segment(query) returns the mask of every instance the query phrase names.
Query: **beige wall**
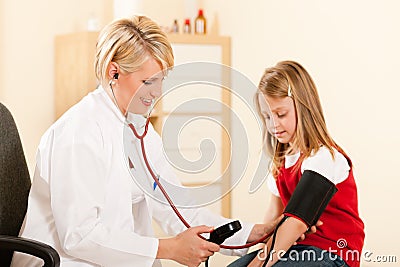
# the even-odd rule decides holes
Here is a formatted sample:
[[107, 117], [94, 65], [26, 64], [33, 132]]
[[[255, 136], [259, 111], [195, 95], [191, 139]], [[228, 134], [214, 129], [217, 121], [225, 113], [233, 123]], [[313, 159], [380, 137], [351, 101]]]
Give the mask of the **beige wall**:
[[[319, 89], [329, 129], [336, 139], [352, 157], [359, 189], [360, 213], [366, 224], [366, 240], [365, 249], [372, 251], [375, 255], [395, 255], [400, 262], [400, 250], [397, 244], [400, 237], [400, 232], [397, 226], [398, 217], [395, 197], [400, 186], [400, 176], [397, 170], [400, 143], [396, 138], [400, 132], [399, 105], [400, 89], [396, 78], [400, 69], [400, 37], [398, 33], [400, 2], [395, 0], [373, 1], [353, 0], [324, 1], [312, 0], [297, 1], [293, 0], [271, 1], [260, 0], [246, 1], [219, 1], [205, 0], [200, 2], [211, 25], [214, 17], [218, 14], [220, 34], [232, 36], [232, 65], [257, 83], [264, 68], [284, 59], [293, 59], [299, 61], [310, 71]], [[111, 0], [95, 1], [53, 1], [47, 0], [25, 1], [23, 9], [15, 0], [0, 0], [0, 55], [2, 59], [0, 65], [0, 98], [13, 112], [20, 130], [29, 164], [33, 168], [35, 151], [40, 137], [53, 120], [53, 43], [54, 35], [68, 32], [84, 30], [86, 21], [92, 12], [101, 19], [101, 24], [110, 20]], [[247, 178], [233, 191], [233, 216], [260, 222], [268, 202], [268, 191], [264, 188], [251, 196], [247, 192], [248, 183]], [[144, 13], [168, 27], [174, 18], [183, 19], [188, 11], [187, 0], [176, 0], [172, 1], [154, 0], [145, 2]], [[363, 266], [395, 266], [395, 264], [368, 264]]]
[[53, 74], [53, 54], [54, 48], [53, 44], [55, 35], [77, 31], [82, 31], [86, 29], [86, 23], [92, 14], [99, 18], [101, 26], [112, 18], [112, 9], [106, 8], [106, 4], [112, 8], [111, 0], [95, 1], [97, 0], [83, 1], [74, 0], [68, 1], [53, 1], [49, 0], [25, 1], [22, 9], [20, 1], [6, 0], [1, 0], [1, 50], [0, 77], [1, 84], [0, 99], [13, 113], [18, 126], [21, 132], [21, 136], [31, 172], [33, 171], [35, 153], [40, 137], [46, 129], [54, 120], [53, 104], [53, 89], [54, 85]]

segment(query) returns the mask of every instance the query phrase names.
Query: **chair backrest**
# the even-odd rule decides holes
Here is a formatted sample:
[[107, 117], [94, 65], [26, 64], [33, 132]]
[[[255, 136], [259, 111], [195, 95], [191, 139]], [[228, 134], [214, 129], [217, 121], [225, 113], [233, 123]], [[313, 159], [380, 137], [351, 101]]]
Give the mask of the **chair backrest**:
[[[31, 182], [29, 173], [19, 134], [15, 122], [11, 113], [4, 105], [0, 103], [0, 235], [18, 236], [27, 208], [27, 203]], [[9, 266], [13, 252], [4, 252], [0, 251], [0, 266]]]

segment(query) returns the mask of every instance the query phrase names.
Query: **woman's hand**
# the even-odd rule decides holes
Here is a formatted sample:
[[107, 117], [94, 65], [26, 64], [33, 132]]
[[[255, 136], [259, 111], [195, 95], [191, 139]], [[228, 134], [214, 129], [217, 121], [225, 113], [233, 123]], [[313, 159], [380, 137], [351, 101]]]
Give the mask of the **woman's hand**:
[[198, 235], [204, 233], [208, 233], [212, 231], [213, 227], [204, 226], [204, 225], [202, 226], [192, 227], [172, 238], [159, 240], [159, 246], [157, 256], [157, 258], [171, 259], [179, 263], [189, 267], [195, 267], [199, 266], [202, 262], [207, 260], [207, 258], [220, 250], [219, 245], [207, 241]]

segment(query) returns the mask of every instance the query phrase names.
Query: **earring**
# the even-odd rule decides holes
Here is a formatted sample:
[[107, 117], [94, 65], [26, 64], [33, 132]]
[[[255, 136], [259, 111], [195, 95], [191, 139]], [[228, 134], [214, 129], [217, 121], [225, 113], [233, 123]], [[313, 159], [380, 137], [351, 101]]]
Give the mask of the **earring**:
[[290, 83], [288, 86], [288, 97], [292, 97], [292, 93]]

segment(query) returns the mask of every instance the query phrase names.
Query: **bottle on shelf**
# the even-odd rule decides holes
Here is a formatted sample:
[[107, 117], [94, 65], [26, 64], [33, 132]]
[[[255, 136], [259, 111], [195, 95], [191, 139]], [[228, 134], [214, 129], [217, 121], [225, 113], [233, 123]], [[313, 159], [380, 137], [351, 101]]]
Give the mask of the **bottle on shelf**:
[[204, 17], [203, 10], [199, 8], [198, 15], [195, 20], [195, 33], [198, 34], [206, 34], [206, 18]]
[[183, 30], [183, 34], [184, 33], [188, 34], [191, 33], [191, 28], [190, 19], [185, 19]]
[[94, 14], [91, 14], [87, 22], [87, 30], [90, 31], [94, 32], [99, 31], [100, 27], [99, 26], [99, 21], [95, 16]]
[[171, 29], [172, 34], [173, 33], [179, 33], [179, 27], [177, 19], [175, 19]]

